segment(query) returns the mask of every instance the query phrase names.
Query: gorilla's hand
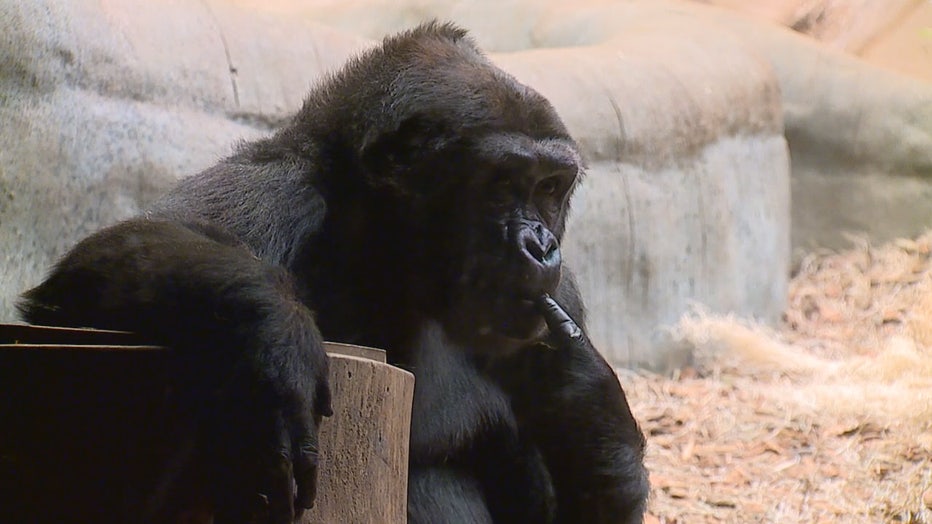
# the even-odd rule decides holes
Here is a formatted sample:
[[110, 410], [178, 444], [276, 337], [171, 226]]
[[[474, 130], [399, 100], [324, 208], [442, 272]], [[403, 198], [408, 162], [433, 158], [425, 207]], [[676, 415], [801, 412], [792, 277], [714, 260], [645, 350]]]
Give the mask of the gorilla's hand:
[[[207, 463], [202, 473], [221, 480], [213, 485], [211, 497], [216, 510], [216, 522], [255, 522], [285, 524], [293, 522], [304, 510], [313, 506], [316, 494], [318, 458], [318, 431], [321, 418], [332, 414], [327, 372], [328, 366], [319, 337], [305, 333], [294, 336], [295, 326], [287, 326], [289, 334], [275, 333], [256, 353], [246, 352], [230, 378], [229, 386], [220, 388], [214, 402], [208, 401], [204, 408], [211, 410], [205, 442]], [[290, 319], [300, 328], [300, 319]]]
[[547, 406], [528, 419], [536, 441], [547, 460], [558, 495], [559, 521], [604, 523], [614, 522], [641, 523], [648, 489], [647, 476], [642, 464], [645, 442], [614, 372], [593, 346], [584, 331], [555, 300], [545, 294], [535, 302], [551, 331], [546, 343], [556, 348], [555, 352], [534, 357], [537, 377], [547, 377], [553, 390], [542, 395], [538, 390], [534, 401]]

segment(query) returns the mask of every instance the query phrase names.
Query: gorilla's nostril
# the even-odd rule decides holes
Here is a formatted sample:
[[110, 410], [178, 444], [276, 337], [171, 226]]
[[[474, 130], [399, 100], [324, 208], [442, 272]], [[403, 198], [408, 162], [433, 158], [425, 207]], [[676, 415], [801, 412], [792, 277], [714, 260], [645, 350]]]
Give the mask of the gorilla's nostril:
[[542, 261], [546, 254], [544, 248], [536, 237], [532, 236], [527, 238], [525, 242], [525, 247], [526, 251], [530, 254], [533, 259], [538, 261]]
[[561, 257], [558, 244], [554, 241], [546, 241], [542, 244], [537, 238], [530, 238], [525, 243], [525, 250], [530, 259], [543, 269], [546, 270], [550, 268], [557, 267], [561, 264]]
[[554, 242], [549, 245], [549, 249], [544, 254], [541, 260], [545, 265], [556, 265], [560, 263], [560, 253], [558, 245]]

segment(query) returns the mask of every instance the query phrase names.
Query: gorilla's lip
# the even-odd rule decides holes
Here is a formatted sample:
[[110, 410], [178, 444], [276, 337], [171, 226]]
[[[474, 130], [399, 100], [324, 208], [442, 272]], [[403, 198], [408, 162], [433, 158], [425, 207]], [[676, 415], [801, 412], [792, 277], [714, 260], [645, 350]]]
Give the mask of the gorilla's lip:
[[534, 300], [525, 296], [512, 296], [510, 300], [500, 303], [503, 308], [495, 315], [496, 319], [492, 324], [497, 324], [496, 331], [507, 338], [518, 341], [528, 341], [537, 338], [543, 325], [542, 317]]
[[515, 301], [523, 307], [531, 308], [535, 311], [540, 312], [540, 302], [543, 298], [552, 294], [552, 292], [546, 291], [538, 291], [540, 292], [523, 294]]
[[537, 313], [537, 308], [535, 300], [527, 296], [520, 296], [514, 298], [511, 302], [513, 311], [519, 315], [524, 316], [533, 315]]

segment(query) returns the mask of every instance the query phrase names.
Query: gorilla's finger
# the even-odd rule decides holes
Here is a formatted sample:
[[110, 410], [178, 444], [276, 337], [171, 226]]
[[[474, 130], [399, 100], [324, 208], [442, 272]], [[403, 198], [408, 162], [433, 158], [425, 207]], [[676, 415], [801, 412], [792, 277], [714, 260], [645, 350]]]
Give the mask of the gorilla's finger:
[[269, 522], [276, 524], [291, 524], [294, 519], [294, 491], [291, 440], [280, 415], [277, 421], [277, 442], [272, 452], [265, 462], [263, 474], [265, 480], [262, 484], [264, 493], [268, 498]]
[[289, 451], [282, 449], [274, 461], [270, 466], [266, 473], [268, 479], [266, 484], [268, 493], [270, 522], [276, 524], [290, 524], [294, 521], [293, 490], [293, 470]]
[[537, 299], [536, 305], [552, 333], [556, 336], [574, 341], [581, 339], [583, 335], [582, 330], [578, 325], [554, 299], [546, 294]]
[[314, 431], [297, 440], [295, 447], [293, 466], [297, 489], [295, 500], [295, 507], [299, 510], [312, 508], [316, 499], [319, 457], [318, 440]]
[[329, 385], [326, 381], [319, 381], [316, 388], [315, 409], [316, 414], [321, 416], [328, 417], [333, 415], [331, 391]]

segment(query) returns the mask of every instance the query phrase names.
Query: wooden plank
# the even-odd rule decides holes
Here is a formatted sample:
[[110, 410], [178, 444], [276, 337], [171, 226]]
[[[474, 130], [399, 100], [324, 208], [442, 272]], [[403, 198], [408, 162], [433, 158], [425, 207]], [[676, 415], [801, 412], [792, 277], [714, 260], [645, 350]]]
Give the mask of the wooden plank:
[[383, 350], [364, 346], [333, 342], [325, 342], [325, 349], [329, 355], [338, 355], [355, 356], [370, 359], [377, 362], [386, 363], [386, 352]]
[[[140, 502], [167, 460], [188, 440], [188, 430], [166, 407], [170, 403], [174, 361], [166, 348], [150, 345], [119, 345], [119, 341], [139, 343], [141, 339], [130, 333], [6, 324], [0, 326], [0, 487], [0, 514], [15, 521], [46, 522], [78, 522], [109, 521]], [[346, 344], [325, 343], [330, 359], [330, 378], [335, 414], [322, 422], [320, 438], [321, 456], [317, 505], [301, 520], [305, 524], [344, 522], [403, 523], [406, 519], [408, 446], [414, 375], [385, 363], [385, 351]]]
[[73, 345], [91, 344], [98, 345], [139, 345], [143, 343], [140, 337], [133, 333], [123, 331], [103, 330], [84, 328], [75, 328], [44, 326], [37, 326], [19, 323], [13, 324], [0, 324], [0, 344], [50, 344]]

